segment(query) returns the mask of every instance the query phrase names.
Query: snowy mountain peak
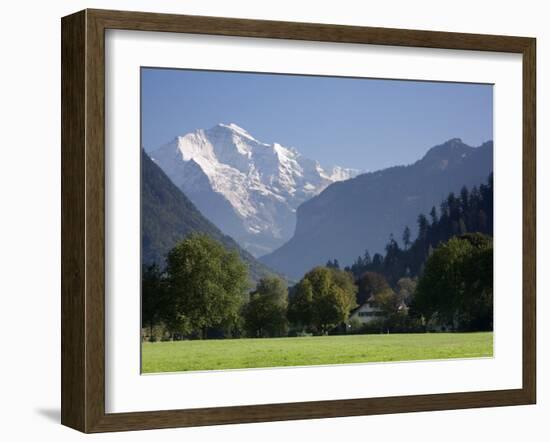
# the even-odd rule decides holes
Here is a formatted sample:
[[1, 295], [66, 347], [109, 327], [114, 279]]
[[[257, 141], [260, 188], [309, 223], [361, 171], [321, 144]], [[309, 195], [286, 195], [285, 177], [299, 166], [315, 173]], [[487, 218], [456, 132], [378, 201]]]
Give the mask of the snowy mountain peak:
[[218, 127], [224, 128], [234, 132], [239, 135], [252, 140], [255, 140], [246, 130], [234, 123], [224, 124], [225, 123], [222, 123], [218, 124]]
[[200, 129], [182, 136], [152, 152], [151, 156], [179, 188], [198, 206], [199, 210], [225, 233], [233, 237], [256, 256], [268, 253], [288, 240], [294, 232], [297, 207], [326, 188], [331, 183], [344, 180], [357, 175], [358, 171], [335, 166], [326, 170], [316, 161], [302, 156], [296, 149], [286, 147], [278, 143], [269, 144], [260, 142], [247, 131], [234, 123], [218, 125], [206, 130]]
[[333, 181], [343, 181], [352, 178], [361, 172], [357, 169], [343, 168], [339, 166], [334, 166], [331, 171], [329, 175], [329, 179]]

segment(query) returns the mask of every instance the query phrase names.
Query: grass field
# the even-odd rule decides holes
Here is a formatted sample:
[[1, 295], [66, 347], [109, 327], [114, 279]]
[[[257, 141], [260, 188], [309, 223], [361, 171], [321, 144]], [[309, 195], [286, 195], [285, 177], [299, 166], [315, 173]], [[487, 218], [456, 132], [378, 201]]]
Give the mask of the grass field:
[[493, 332], [484, 333], [450, 333], [329, 336], [288, 338], [219, 340], [202, 340], [146, 343], [142, 343], [142, 373], [272, 367], [375, 362], [438, 359], [484, 357], [490, 357], [493, 353]]

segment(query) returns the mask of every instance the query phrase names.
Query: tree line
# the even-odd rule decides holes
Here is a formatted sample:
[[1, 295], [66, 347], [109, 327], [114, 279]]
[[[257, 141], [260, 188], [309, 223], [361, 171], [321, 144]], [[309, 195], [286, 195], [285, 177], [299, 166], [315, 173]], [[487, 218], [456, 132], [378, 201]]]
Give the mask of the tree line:
[[493, 237], [493, 174], [488, 177], [486, 183], [474, 187], [469, 191], [467, 187], [463, 187], [458, 195], [452, 192], [443, 200], [438, 211], [434, 205], [430, 211], [429, 217], [424, 214], [420, 214], [417, 220], [418, 234], [415, 240], [411, 242], [411, 230], [407, 225], [402, 234], [402, 247], [392, 234], [385, 248], [385, 255], [377, 253], [371, 257], [368, 250], [354, 261], [352, 265], [346, 268], [357, 278], [366, 271], [381, 273], [393, 286], [402, 276], [417, 277], [422, 274], [427, 259], [439, 245], [454, 237], [470, 233], [478, 232]]
[[235, 251], [228, 251], [219, 243], [205, 234], [192, 234], [173, 248], [167, 256], [167, 266], [162, 272], [157, 265], [145, 266], [142, 273], [142, 325], [145, 335], [154, 340], [160, 337], [167, 339], [229, 337], [264, 337], [287, 336], [291, 328], [318, 334], [326, 334], [334, 327], [347, 321], [350, 312], [356, 305], [356, 287], [350, 273], [342, 270], [319, 267], [313, 269], [289, 292], [286, 281], [276, 275], [262, 278], [251, 293], [247, 269]]
[[[142, 333], [149, 339], [271, 337], [292, 335], [360, 332], [417, 332], [429, 330], [492, 330], [492, 255], [492, 175], [484, 185], [470, 189], [463, 188], [458, 197], [451, 193], [441, 204], [439, 213], [432, 207], [429, 219], [423, 215], [418, 216], [418, 237], [412, 242], [410, 229], [406, 227], [402, 235], [403, 247], [391, 236], [384, 255], [376, 254], [371, 258], [367, 251], [350, 266], [342, 269], [337, 259], [329, 260], [326, 265], [313, 268], [296, 284], [289, 288], [286, 281], [276, 276], [262, 277], [252, 292], [247, 267], [236, 252], [228, 250], [220, 243], [205, 234], [192, 234], [179, 243], [168, 253], [164, 270], [155, 265], [142, 268]], [[365, 325], [349, 318], [353, 310], [370, 299], [374, 301], [381, 313], [380, 318]]]

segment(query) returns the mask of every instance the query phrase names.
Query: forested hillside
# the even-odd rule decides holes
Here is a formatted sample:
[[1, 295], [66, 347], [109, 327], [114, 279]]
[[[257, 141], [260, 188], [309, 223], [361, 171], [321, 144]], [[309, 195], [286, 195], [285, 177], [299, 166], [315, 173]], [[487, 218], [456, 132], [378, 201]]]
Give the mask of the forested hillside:
[[314, 266], [322, 265], [329, 259], [338, 259], [340, 263], [349, 264], [367, 248], [373, 253], [382, 253], [390, 234], [398, 235], [409, 224], [412, 238], [417, 237], [416, 219], [419, 213], [427, 213], [451, 192], [459, 192], [462, 186], [472, 187], [484, 181], [493, 169], [493, 142], [488, 142], [478, 147], [470, 147], [457, 138], [432, 148], [422, 159], [411, 165], [394, 167], [376, 172], [364, 174], [348, 180], [332, 184], [319, 195], [307, 201], [298, 208], [296, 230], [292, 239], [276, 251], [260, 259], [272, 268], [297, 279]]
[[493, 178], [491, 173], [486, 183], [471, 188], [463, 187], [458, 195], [452, 192], [441, 203], [438, 210], [434, 205], [428, 215], [420, 214], [417, 219], [418, 237], [412, 242], [410, 227], [406, 226], [399, 239], [392, 235], [386, 245], [384, 255], [377, 253], [371, 256], [367, 249], [363, 256], [359, 256], [349, 268], [356, 278], [367, 271], [382, 273], [390, 283], [394, 283], [403, 276], [417, 276], [422, 272], [425, 261], [437, 246], [455, 236], [459, 236], [471, 232], [477, 232], [493, 236]]

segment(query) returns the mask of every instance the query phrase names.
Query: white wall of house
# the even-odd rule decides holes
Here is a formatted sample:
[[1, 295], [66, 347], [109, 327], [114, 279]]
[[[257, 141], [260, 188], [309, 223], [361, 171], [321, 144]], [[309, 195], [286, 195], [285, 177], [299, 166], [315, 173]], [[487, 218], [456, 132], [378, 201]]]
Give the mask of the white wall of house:
[[375, 320], [380, 319], [383, 315], [383, 313], [377, 305], [373, 302], [367, 302], [363, 304], [350, 315], [350, 320], [359, 320], [362, 324], [366, 324]]

